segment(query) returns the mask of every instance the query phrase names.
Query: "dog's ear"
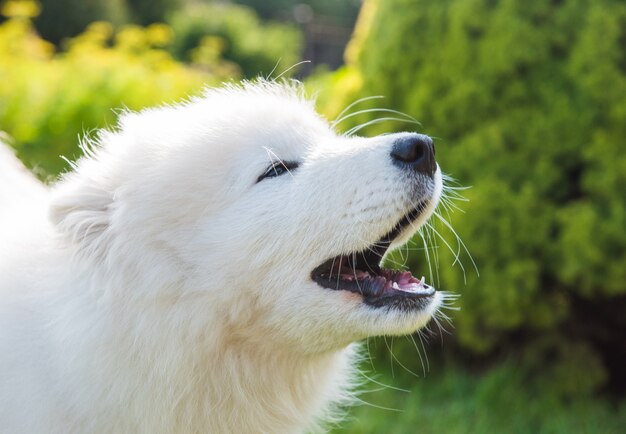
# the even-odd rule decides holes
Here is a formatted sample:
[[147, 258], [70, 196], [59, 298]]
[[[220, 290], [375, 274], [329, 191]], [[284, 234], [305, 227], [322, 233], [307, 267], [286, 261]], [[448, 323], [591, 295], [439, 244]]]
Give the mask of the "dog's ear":
[[50, 202], [49, 213], [49, 218], [56, 228], [72, 242], [77, 244], [81, 250], [101, 253], [106, 243], [110, 230], [113, 200], [112, 194], [96, 182], [88, 179], [72, 179], [71, 175], [65, 179], [54, 192]]

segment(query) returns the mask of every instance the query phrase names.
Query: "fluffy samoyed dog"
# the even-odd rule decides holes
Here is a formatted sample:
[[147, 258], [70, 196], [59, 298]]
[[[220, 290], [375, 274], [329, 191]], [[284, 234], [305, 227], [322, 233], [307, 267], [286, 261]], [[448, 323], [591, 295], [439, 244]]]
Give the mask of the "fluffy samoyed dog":
[[409, 273], [380, 268], [386, 252], [404, 244], [433, 211], [442, 192], [442, 179], [430, 137], [413, 133], [388, 134], [371, 138], [340, 136], [315, 110], [298, 83], [257, 82], [211, 90], [183, 104], [123, 114], [115, 131], [101, 131], [93, 142], [82, 144], [86, 154], [51, 188], [37, 183], [4, 148], [0, 154], [0, 433], [294, 433], [312, 429], [348, 397], [357, 352], [354, 343], [369, 336], [410, 334], [426, 324], [442, 302], [442, 294]]

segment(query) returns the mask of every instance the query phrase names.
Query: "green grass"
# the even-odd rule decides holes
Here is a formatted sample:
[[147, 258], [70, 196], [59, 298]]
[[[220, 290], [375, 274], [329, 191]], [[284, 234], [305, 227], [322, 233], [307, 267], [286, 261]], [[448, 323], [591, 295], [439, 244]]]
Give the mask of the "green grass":
[[377, 381], [397, 388], [402, 387], [404, 382], [411, 384], [411, 390], [406, 392], [380, 387], [374, 384], [369, 385], [370, 392], [363, 393], [360, 398], [367, 403], [351, 410], [348, 419], [331, 432], [337, 434], [358, 434], [373, 433], [396, 434], [478, 434], [499, 433], [514, 434], [561, 433], [566, 434], [589, 433], [616, 434], [626, 432], [626, 402], [611, 402], [606, 398], [599, 398], [590, 393], [566, 394], [541, 381], [530, 379], [511, 363], [504, 363], [481, 375], [443, 366], [431, 366], [431, 372], [426, 378], [408, 379], [406, 373], [401, 373], [403, 379], [399, 378], [396, 368], [396, 379], [387, 374], [376, 375]]

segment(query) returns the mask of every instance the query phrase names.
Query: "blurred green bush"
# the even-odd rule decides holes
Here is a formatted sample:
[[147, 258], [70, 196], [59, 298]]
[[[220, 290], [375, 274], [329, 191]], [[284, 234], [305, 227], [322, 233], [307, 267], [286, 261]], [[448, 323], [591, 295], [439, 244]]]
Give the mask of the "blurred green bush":
[[[586, 358], [597, 372], [579, 373], [569, 381], [578, 381], [586, 374], [598, 380], [588, 387], [597, 387], [605, 378], [603, 370], [610, 369], [612, 385], [626, 386], [623, 363], [626, 358], [626, 101], [626, 3], [612, 0], [517, 1], [513, 0], [455, 0], [438, 2], [419, 0], [366, 0], [353, 40], [346, 53], [347, 66], [334, 74], [315, 78], [315, 85], [327, 87], [319, 102], [332, 119], [344, 106], [360, 97], [383, 95], [387, 99], [364, 101], [353, 110], [383, 105], [409, 113], [422, 123], [424, 132], [436, 136], [437, 155], [443, 170], [474, 187], [464, 193], [470, 200], [465, 214], [452, 213], [451, 224], [467, 242], [481, 273], [478, 280], [467, 257], [461, 257], [467, 276], [454, 263], [455, 259], [435, 233], [430, 241], [443, 247], [439, 249], [439, 287], [462, 292], [459, 312], [454, 315], [455, 335], [467, 351], [482, 354], [510, 351], [531, 351], [536, 342], [550, 340], [552, 349], [562, 343], [585, 347]], [[343, 130], [387, 114], [367, 112], [341, 122]], [[428, 274], [424, 255], [412, 254], [407, 265]], [[458, 244], [442, 224], [435, 227], [456, 252]], [[375, 124], [363, 131], [374, 133], [391, 130], [389, 124]], [[579, 352], [560, 352], [562, 357], [576, 356]], [[547, 351], [542, 360], [551, 360]]]
[[12, 17], [0, 25], [0, 130], [4, 130], [14, 138], [18, 154], [29, 166], [36, 168], [41, 176], [54, 175], [66, 168], [66, 163], [58, 156], [63, 155], [72, 158], [78, 154], [77, 145], [80, 136], [96, 128], [113, 125], [117, 116], [113, 109], [139, 109], [146, 106], [178, 101], [206, 85], [215, 84], [230, 76], [231, 69], [216, 55], [209, 69], [192, 69], [174, 60], [165, 49], [172, 37], [172, 30], [162, 23], [146, 27], [128, 26], [115, 33], [110, 23], [98, 22], [91, 24], [85, 32], [69, 40], [67, 52], [56, 52], [54, 46], [40, 38], [34, 31], [30, 18], [34, 13], [23, 5], [9, 2], [5, 5], [4, 13]]
[[[364, 403], [352, 411], [348, 420], [332, 432], [336, 434], [539, 434], [621, 434], [626, 423], [626, 403], [614, 405], [606, 400], [601, 400], [586, 391], [577, 394], [567, 389], [566, 381], [557, 386], [551, 377], [552, 371], [547, 371], [540, 375], [527, 369], [521, 362], [509, 359], [485, 372], [473, 373], [459, 364], [440, 365], [428, 377], [415, 380], [397, 377], [402, 369], [397, 365], [396, 377], [389, 374], [388, 368], [375, 377], [378, 382], [373, 393], [364, 392], [359, 397]], [[408, 384], [414, 385], [405, 390]]]
[[42, 10], [35, 19], [35, 25], [40, 35], [45, 39], [58, 45], [65, 39], [82, 33], [91, 22], [98, 21], [108, 21], [116, 26], [131, 23], [146, 25], [164, 21], [167, 14], [179, 7], [184, 0], [36, 0]]
[[252, 9], [234, 4], [191, 4], [172, 14], [167, 20], [176, 35], [170, 51], [178, 60], [190, 62], [202, 62], [204, 54], [195, 48], [209, 45], [209, 53], [211, 47], [220, 44], [219, 50], [224, 58], [239, 66], [244, 76], [250, 78], [260, 75], [266, 76], [275, 69], [279, 73], [297, 63], [299, 59], [302, 41], [301, 34], [297, 28], [286, 24], [262, 23]]
[[59, 44], [66, 38], [75, 36], [84, 31], [89, 24], [95, 21], [106, 21], [118, 26], [127, 23], [129, 16], [129, 8], [126, 0], [38, 0], [37, 2], [41, 9], [40, 13], [35, 18], [35, 25], [40, 35], [48, 41]]
[[35, 27], [42, 38], [64, 48], [69, 39], [83, 32], [91, 22], [104, 21], [112, 23], [114, 30], [130, 23], [145, 25], [164, 22], [173, 27], [175, 37], [167, 49], [177, 60], [204, 67], [210, 67], [218, 57], [227, 60], [232, 75], [251, 78], [261, 74], [267, 75], [277, 67], [278, 73], [299, 62], [302, 43], [301, 31], [295, 25], [262, 22], [252, 8], [233, 3], [208, 0], [200, 2], [189, 0], [11, 0], [7, 3], [37, 4], [40, 10], [34, 17]]
[[132, 22], [143, 25], [146, 25], [165, 21], [167, 15], [181, 7], [185, 3], [191, 0], [125, 0], [129, 10]]

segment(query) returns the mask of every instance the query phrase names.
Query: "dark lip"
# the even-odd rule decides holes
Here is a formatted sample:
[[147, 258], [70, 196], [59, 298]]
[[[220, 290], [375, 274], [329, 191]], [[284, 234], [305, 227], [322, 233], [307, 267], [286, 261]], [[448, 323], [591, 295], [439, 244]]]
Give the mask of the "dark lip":
[[[428, 200], [421, 202], [401, 218], [395, 226], [375, 243], [364, 250], [334, 257], [329, 259], [314, 269], [311, 274], [311, 278], [319, 285], [330, 290], [344, 290], [361, 295], [366, 304], [373, 307], [393, 307], [408, 310], [420, 309], [426, 306], [435, 293], [435, 289], [425, 284], [421, 284], [419, 290], [413, 291], [399, 290], [380, 286], [388, 286], [388, 282], [397, 282], [411, 278], [418, 281], [410, 273], [385, 269], [379, 266], [383, 257], [396, 238], [422, 215], [428, 204]], [[347, 267], [355, 271], [354, 279], [348, 280], [340, 278], [340, 270], [342, 266]], [[361, 271], [366, 272], [370, 275], [364, 278], [357, 278]]]

